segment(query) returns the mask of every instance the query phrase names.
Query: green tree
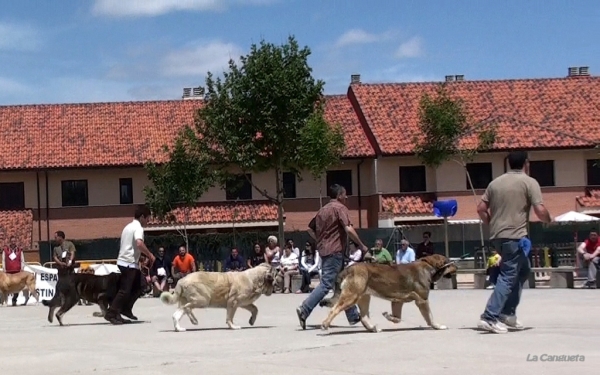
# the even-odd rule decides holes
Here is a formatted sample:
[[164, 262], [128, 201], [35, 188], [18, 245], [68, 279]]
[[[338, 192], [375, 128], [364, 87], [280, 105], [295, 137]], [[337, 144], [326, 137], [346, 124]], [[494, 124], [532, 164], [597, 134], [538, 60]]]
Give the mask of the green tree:
[[164, 151], [169, 155], [166, 163], [159, 164], [149, 161], [145, 166], [150, 184], [144, 188], [146, 203], [156, 218], [173, 226], [184, 239], [187, 248], [189, 243], [187, 228], [189, 224], [191, 210], [202, 195], [209, 189], [217, 183], [218, 175], [210, 163], [209, 155], [205, 147], [200, 147], [195, 143], [196, 136], [190, 127], [186, 126], [179, 133], [172, 147], [164, 146]]
[[[259, 45], [253, 44], [248, 55], [241, 56], [239, 64], [230, 59], [228, 71], [224, 72], [223, 78], [215, 78], [209, 71], [203, 88], [205, 104], [198, 112], [195, 133], [203, 135], [194, 142], [210, 145], [211, 159], [222, 172], [233, 166], [243, 175], [251, 173], [272, 172], [275, 179], [275, 191], [260, 189], [251, 179], [247, 179], [254, 189], [264, 197], [278, 206], [279, 228], [279, 239], [283, 242], [283, 201], [284, 197], [283, 172], [293, 172], [300, 181], [302, 172], [307, 172], [317, 179], [332, 165], [338, 163], [345, 146], [341, 126], [334, 124], [328, 124], [324, 117], [325, 98], [323, 94], [324, 81], [313, 79], [312, 70], [307, 60], [311, 52], [308, 47], [300, 48], [294, 37], [289, 37], [286, 44], [278, 45], [261, 41]], [[225, 172], [221, 183], [232, 180], [234, 173]]]
[[[446, 84], [441, 84], [438, 89], [436, 95], [432, 97], [426, 93], [421, 98], [419, 108], [419, 124], [420, 134], [415, 137], [414, 142], [416, 155], [424, 165], [436, 169], [445, 162], [450, 161], [458, 163], [464, 170], [473, 194], [475, 205], [477, 205], [477, 196], [472, 184], [471, 177], [467, 169], [467, 163], [471, 162], [478, 153], [490, 149], [497, 140], [495, 124], [488, 119], [478, 122], [471, 121], [465, 104], [460, 98], [452, 98], [446, 88]], [[482, 249], [484, 245], [483, 227], [480, 222], [480, 237]], [[446, 255], [448, 255], [448, 241], [446, 235]]]

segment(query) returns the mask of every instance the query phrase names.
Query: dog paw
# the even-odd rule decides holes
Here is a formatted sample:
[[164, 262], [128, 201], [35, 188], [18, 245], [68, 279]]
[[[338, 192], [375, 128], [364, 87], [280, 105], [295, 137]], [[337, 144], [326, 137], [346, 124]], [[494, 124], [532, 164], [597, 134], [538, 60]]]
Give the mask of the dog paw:
[[93, 317], [104, 317], [104, 314], [101, 312], [93, 312]]
[[251, 316], [251, 318], [249, 319], [249, 323], [252, 327], [254, 325], [257, 317], [255, 316]]
[[387, 312], [382, 313], [382, 315], [389, 321], [396, 324], [401, 322], [401, 319], [396, 317], [391, 314]]
[[448, 328], [447, 326], [438, 324], [434, 324], [433, 326], [432, 324], [432, 328], [436, 329], [437, 330], [447, 330]]
[[369, 330], [374, 333], [378, 333], [382, 331], [382, 330], [375, 325], [376, 326], [374, 326]]
[[186, 330], [185, 328], [181, 327], [175, 327], [175, 331], [178, 332], [185, 332]]
[[190, 319], [190, 320], [193, 325], [197, 325], [199, 324], [198, 320], [194, 319]]
[[241, 328], [240, 326], [234, 325], [229, 325], [229, 328], [233, 330], [240, 330]]

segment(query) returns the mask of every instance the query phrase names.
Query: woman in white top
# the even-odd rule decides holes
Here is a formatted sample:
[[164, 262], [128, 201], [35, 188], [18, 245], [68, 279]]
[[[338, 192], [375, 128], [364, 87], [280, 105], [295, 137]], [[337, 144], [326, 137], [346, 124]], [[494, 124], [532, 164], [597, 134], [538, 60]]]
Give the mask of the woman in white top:
[[320, 257], [318, 251], [314, 248], [310, 242], [306, 242], [305, 246], [305, 250], [302, 252], [302, 256], [300, 264], [300, 271], [302, 275], [302, 281], [301, 288], [295, 293], [308, 293], [311, 291], [309, 289], [311, 282], [312, 277], [320, 274]]
[[361, 261], [362, 253], [361, 251], [352, 240], [349, 243], [349, 255], [350, 261], [347, 266], [350, 266], [357, 262]]
[[[276, 277], [275, 281], [278, 290], [284, 289], [283, 290], [284, 293], [290, 293], [292, 276], [299, 274], [299, 267], [298, 256], [292, 251], [292, 247], [290, 244], [286, 244], [284, 251], [280, 258], [279, 270]], [[281, 287], [283, 281], [283, 287]]]

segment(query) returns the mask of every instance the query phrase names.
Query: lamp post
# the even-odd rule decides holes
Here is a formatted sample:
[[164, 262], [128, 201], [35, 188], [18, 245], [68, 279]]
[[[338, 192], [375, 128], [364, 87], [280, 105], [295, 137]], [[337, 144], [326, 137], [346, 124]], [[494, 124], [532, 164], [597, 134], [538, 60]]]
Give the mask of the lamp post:
[[445, 237], [445, 254], [448, 259], [449, 257], [449, 252], [448, 229], [448, 217], [452, 217], [456, 214], [457, 210], [457, 200], [445, 200], [443, 201], [435, 201], [433, 204], [433, 212], [435, 216], [439, 217], [443, 217], [444, 221]]

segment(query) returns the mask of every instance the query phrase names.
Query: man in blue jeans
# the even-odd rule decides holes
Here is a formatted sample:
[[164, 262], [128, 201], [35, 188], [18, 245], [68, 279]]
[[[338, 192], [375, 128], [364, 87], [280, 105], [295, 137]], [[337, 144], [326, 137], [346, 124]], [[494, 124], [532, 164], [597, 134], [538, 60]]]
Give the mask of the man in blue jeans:
[[514, 151], [509, 154], [508, 159], [510, 170], [492, 181], [488, 186], [477, 208], [478, 213], [483, 222], [490, 225], [490, 239], [499, 251], [501, 258], [500, 271], [496, 285], [478, 324], [478, 328], [495, 333], [506, 333], [508, 328], [523, 329], [522, 324], [516, 319], [516, 310], [519, 304], [523, 285], [527, 282], [530, 269], [528, 254], [531, 248], [531, 243], [528, 237], [527, 226], [531, 206], [540, 220], [547, 223], [552, 221], [549, 213], [543, 204], [541, 189], [538, 181], [529, 176], [529, 162], [527, 153], [523, 151]]
[[[316, 242], [316, 246], [321, 258], [321, 279], [319, 284], [296, 310], [302, 329], [306, 329], [306, 320], [313, 310], [333, 287], [338, 275], [342, 270], [344, 265], [344, 252], [346, 248], [348, 236], [358, 245], [364, 255], [368, 249], [361, 241], [351, 224], [348, 210], [344, 203], [346, 199], [346, 191], [344, 187], [334, 183], [329, 189], [330, 202], [321, 208], [309, 225], [309, 234]], [[353, 325], [360, 322], [359, 310], [355, 305], [345, 311], [349, 323]]]

